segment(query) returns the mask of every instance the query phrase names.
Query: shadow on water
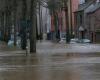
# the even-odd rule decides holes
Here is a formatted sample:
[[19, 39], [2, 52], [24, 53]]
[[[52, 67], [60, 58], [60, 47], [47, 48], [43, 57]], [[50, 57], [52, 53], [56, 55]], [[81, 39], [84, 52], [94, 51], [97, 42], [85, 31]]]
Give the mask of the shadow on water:
[[93, 52], [89, 53], [68, 53], [60, 54], [56, 54], [56, 53], [51, 56], [65, 56], [69, 58], [72, 57], [100, 57], [100, 52], [94, 53], [95, 52], [91, 53]]

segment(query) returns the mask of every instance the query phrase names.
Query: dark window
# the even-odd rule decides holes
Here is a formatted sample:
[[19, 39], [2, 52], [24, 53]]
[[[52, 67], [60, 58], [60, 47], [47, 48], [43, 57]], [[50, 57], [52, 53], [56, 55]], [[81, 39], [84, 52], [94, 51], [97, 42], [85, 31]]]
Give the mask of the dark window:
[[82, 15], [80, 15], [80, 23], [82, 26]]

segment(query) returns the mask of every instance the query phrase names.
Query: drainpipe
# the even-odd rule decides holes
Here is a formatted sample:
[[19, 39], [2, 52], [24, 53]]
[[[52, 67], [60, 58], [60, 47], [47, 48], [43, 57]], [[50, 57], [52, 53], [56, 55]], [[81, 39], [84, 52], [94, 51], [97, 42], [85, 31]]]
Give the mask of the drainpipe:
[[69, 16], [70, 14], [69, 18], [70, 22], [69, 20], [70, 23], [69, 24], [70, 30], [69, 28], [70, 34], [70, 39], [72, 36], [73, 31], [72, 22], [72, 0], [69, 0]]

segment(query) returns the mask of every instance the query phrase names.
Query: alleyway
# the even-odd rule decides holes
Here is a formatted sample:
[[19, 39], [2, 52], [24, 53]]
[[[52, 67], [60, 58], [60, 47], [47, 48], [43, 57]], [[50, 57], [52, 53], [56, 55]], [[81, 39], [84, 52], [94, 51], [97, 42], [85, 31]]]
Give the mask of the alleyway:
[[48, 42], [44, 42], [40, 43], [38, 41], [37, 46], [37, 53], [35, 54], [30, 54], [26, 55], [25, 51], [0, 51], [0, 80], [100, 80], [100, 56], [99, 54], [100, 50], [100, 45], [98, 44], [64, 44], [60, 44]]

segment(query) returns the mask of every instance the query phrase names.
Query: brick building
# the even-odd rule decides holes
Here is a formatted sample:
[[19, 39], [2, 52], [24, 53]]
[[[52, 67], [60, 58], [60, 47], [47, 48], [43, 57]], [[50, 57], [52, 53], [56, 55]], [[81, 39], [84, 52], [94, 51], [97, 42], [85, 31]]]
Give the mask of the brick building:
[[81, 27], [84, 33], [83, 37], [86, 38], [87, 29], [86, 28], [86, 19], [85, 21], [86, 17], [85, 19], [86, 15], [85, 10], [95, 1], [93, 0], [79, 0], [78, 10], [75, 12], [74, 11], [76, 22], [75, 20], [76, 25], [74, 26], [76, 26], [75, 30], [75, 34], [77, 38], [81, 38], [81, 31], [80, 29]]
[[93, 42], [99, 43], [98, 42], [100, 43], [100, 2], [95, 2], [97, 3], [92, 4], [90, 9], [87, 9], [87, 13], [86, 11], [87, 14], [86, 18], [87, 17], [86, 23], [87, 22], [86, 24], [88, 29], [89, 29], [89, 33], [88, 31], [89, 35], [89, 39]]
[[100, 30], [100, 16], [99, 18], [100, 14], [100, 0], [80, 0], [80, 5], [79, 3], [78, 9], [75, 13], [76, 23], [76, 28], [75, 29], [76, 33], [76, 37], [81, 38], [82, 38], [81, 35], [82, 37], [81, 33], [80, 28], [81, 27], [83, 31], [83, 38], [85, 38], [89, 39], [93, 42], [100, 42], [99, 36], [100, 38], [100, 32], [99, 34]]
[[71, 0], [71, 8], [72, 12], [71, 10], [72, 14], [72, 33], [74, 34], [75, 33], [76, 23], [75, 24], [76, 20], [74, 12], [76, 12], [78, 10], [79, 0]]

